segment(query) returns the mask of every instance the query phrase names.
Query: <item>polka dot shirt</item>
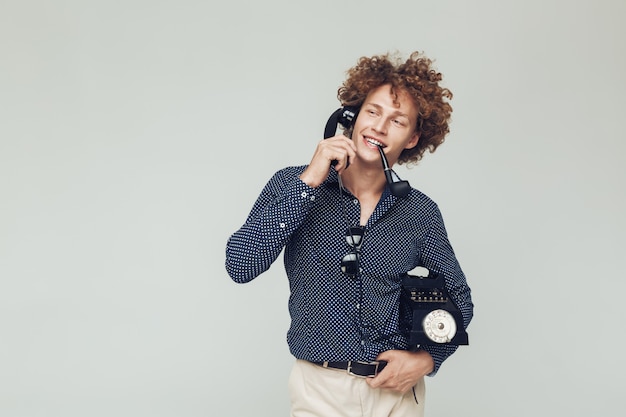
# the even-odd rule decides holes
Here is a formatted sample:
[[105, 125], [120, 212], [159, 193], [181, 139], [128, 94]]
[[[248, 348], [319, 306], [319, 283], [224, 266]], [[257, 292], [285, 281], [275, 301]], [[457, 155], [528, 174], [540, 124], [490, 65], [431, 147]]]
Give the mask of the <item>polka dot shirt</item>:
[[275, 174], [265, 186], [242, 227], [229, 238], [226, 247], [226, 270], [234, 281], [240, 283], [249, 282], [268, 269], [284, 249], [284, 264], [290, 287], [289, 310], [292, 322], [286, 338], [291, 352], [296, 358], [313, 361], [375, 360], [380, 352], [395, 349], [426, 349], [435, 361], [435, 374], [443, 361], [457, 349], [453, 346], [443, 345], [417, 347], [408, 345], [407, 336], [411, 326], [410, 308], [401, 302], [401, 275], [420, 265], [444, 274], [448, 292], [462, 311], [465, 328], [470, 323], [473, 312], [470, 290], [450, 244], [439, 209], [431, 199], [413, 188], [407, 198], [396, 198], [386, 189], [365, 227], [359, 254], [359, 274], [355, 277], [346, 276], [341, 269], [341, 259], [353, 250], [346, 238], [346, 228], [359, 225], [360, 202], [346, 190], [340, 193], [337, 173], [332, 168], [327, 180], [317, 188], [310, 187], [298, 178], [306, 166], [284, 168]]

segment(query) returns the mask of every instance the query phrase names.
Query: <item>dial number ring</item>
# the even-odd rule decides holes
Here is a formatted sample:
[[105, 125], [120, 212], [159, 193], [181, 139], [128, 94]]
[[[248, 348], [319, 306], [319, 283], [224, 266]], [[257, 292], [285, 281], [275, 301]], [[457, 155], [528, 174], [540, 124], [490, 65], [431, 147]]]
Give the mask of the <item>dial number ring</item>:
[[423, 329], [427, 337], [434, 342], [439, 343], [449, 343], [455, 335], [457, 330], [455, 319], [448, 311], [442, 309], [438, 309], [432, 311], [425, 316], [422, 322]]

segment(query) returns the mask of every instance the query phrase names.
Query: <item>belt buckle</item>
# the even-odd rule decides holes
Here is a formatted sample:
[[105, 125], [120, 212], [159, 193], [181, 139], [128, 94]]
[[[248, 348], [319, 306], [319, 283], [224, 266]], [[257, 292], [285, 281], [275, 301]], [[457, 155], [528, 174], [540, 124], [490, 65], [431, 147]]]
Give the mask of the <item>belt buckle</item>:
[[[380, 363], [379, 361], [368, 362], [364, 361], [348, 361], [348, 365], [346, 370], [349, 375], [362, 378], [371, 378], [376, 376], [378, 372], [378, 370]], [[356, 374], [352, 372], [352, 365], [353, 363], [363, 365], [375, 365], [375, 369], [373, 374], [371, 375], [362, 375]]]

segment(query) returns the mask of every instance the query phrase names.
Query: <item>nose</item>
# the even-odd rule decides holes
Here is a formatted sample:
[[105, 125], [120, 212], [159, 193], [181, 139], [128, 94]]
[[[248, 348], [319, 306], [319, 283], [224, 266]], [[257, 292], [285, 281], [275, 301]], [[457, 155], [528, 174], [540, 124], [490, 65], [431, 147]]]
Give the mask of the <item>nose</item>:
[[388, 122], [387, 121], [384, 117], [380, 117], [374, 122], [373, 127], [374, 131], [381, 134], [386, 135]]

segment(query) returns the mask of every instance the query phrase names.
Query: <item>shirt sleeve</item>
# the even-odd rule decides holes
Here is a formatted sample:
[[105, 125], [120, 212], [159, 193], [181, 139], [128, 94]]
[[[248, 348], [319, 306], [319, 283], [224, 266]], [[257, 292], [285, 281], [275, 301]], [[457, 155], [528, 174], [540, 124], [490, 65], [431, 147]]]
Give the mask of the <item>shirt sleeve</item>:
[[[467, 283], [466, 278], [457, 260], [449, 240], [440, 211], [436, 208], [430, 229], [423, 243], [421, 254], [421, 264], [430, 270], [438, 271], [444, 275], [446, 288], [450, 296], [461, 312], [463, 319], [463, 328], [467, 328], [473, 316], [473, 305], [471, 297], [471, 290]], [[427, 345], [419, 347], [430, 353], [435, 363], [435, 370], [428, 376], [434, 376], [444, 361], [455, 352], [458, 346], [441, 344], [443, 345]]]
[[293, 167], [283, 169], [275, 174], [266, 185], [257, 199], [243, 226], [228, 238], [226, 249], [226, 269], [229, 275], [235, 282], [242, 283], [248, 282], [267, 270], [279, 255], [293, 232], [301, 225], [315, 200], [315, 189], [304, 183], [299, 177], [301, 170]]

